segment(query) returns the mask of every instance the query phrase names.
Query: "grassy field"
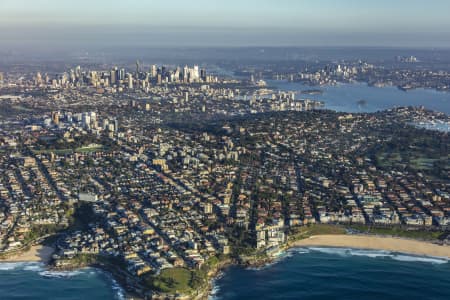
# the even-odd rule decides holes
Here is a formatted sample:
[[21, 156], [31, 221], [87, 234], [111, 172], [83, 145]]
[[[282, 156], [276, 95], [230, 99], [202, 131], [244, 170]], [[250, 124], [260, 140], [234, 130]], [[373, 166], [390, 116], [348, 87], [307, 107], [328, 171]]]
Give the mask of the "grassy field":
[[363, 233], [382, 235], [386, 235], [398, 237], [426, 240], [435, 240], [439, 238], [444, 232], [435, 231], [413, 230], [408, 230], [397, 227], [387, 228], [375, 228], [364, 225], [352, 225], [347, 227], [349, 228]]
[[178, 292], [179, 293], [185, 293], [189, 292], [191, 288], [190, 284], [192, 277], [192, 272], [185, 268], [172, 268], [170, 269], [166, 269], [162, 270], [160, 274], [153, 280], [153, 287], [160, 291], [168, 293]]
[[436, 162], [440, 161], [444, 164], [448, 164], [448, 158], [444, 157], [440, 157], [435, 154], [431, 155], [424, 154], [416, 151], [411, 151], [407, 153], [393, 152], [386, 152], [380, 153], [376, 155], [376, 160], [378, 165], [385, 168], [389, 168], [401, 166], [408, 166], [416, 170], [423, 171], [427, 171], [432, 170]]
[[402, 158], [399, 152], [393, 152], [389, 153], [385, 152], [386, 153], [382, 153], [378, 154], [376, 158], [378, 165], [389, 168], [393, 167], [393, 166], [402, 162]]
[[411, 167], [417, 170], [429, 170], [433, 168], [433, 164], [438, 160], [436, 159], [425, 158], [421, 157], [423, 158], [417, 158], [412, 160], [411, 163]]
[[81, 147], [76, 149], [75, 152], [82, 153], [87, 153], [101, 151], [106, 150], [103, 146], [99, 145], [100, 146], [92, 147]]
[[209, 258], [201, 268], [190, 270], [186, 268], [179, 267], [162, 270], [158, 275], [148, 275], [143, 280], [144, 284], [154, 290], [165, 293], [172, 294], [178, 294], [176, 293], [194, 295], [206, 285], [208, 278], [208, 272], [214, 269], [220, 263], [221, 259], [225, 259], [225, 257], [219, 258], [214, 256]]
[[443, 232], [437, 231], [413, 230], [402, 229], [398, 227], [386, 228], [380, 228], [370, 227], [366, 225], [339, 225], [317, 224], [305, 226], [294, 229], [290, 236], [289, 236], [291, 240], [305, 239], [311, 236], [319, 235], [342, 234], [346, 234], [348, 229], [358, 232], [367, 234], [382, 235], [415, 239], [426, 240], [434, 240], [439, 239]]

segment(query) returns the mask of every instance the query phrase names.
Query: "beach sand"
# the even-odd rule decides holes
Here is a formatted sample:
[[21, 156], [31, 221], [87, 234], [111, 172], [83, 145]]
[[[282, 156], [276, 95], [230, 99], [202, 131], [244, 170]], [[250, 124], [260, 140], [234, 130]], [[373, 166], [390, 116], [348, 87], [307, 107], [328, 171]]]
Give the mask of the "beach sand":
[[450, 246], [443, 246], [427, 242], [390, 237], [386, 237], [351, 235], [318, 235], [306, 239], [293, 242], [291, 246], [297, 247], [314, 246], [337, 247], [366, 249], [379, 250], [385, 250], [425, 256], [442, 257], [450, 258]]
[[40, 245], [33, 245], [35, 246], [31, 246], [29, 250], [25, 252], [0, 260], [0, 261], [7, 262], [42, 262], [46, 263], [50, 260], [52, 253], [53, 255], [54, 250], [52, 247]]

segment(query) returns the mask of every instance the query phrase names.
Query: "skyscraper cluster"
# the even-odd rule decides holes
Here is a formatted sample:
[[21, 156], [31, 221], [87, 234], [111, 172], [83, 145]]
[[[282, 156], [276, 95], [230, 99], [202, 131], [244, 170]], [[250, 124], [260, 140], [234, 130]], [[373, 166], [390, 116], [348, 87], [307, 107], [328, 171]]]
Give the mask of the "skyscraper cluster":
[[79, 66], [59, 75], [54, 78], [50, 78], [47, 74], [36, 73], [33, 79], [34, 84], [38, 86], [49, 86], [52, 88], [57, 88], [75, 86], [90, 86], [96, 88], [98, 92], [106, 89], [110, 89], [121, 92], [121, 91], [138, 89], [146, 91], [152, 86], [173, 83], [185, 84], [192, 83], [207, 83], [218, 82], [218, 78], [214, 76], [208, 75], [205, 69], [200, 69], [198, 65], [191, 67], [187, 66], [170, 69], [164, 66], [151, 65], [146, 71], [139, 61], [136, 61], [136, 70], [132, 71], [122, 68], [114, 67], [107, 71], [84, 70]]

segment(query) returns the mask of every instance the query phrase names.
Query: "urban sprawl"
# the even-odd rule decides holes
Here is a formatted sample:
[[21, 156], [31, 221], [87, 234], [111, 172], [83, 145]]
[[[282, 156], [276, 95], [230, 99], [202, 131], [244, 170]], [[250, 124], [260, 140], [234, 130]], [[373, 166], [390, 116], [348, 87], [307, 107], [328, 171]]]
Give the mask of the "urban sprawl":
[[[416, 125], [422, 122], [448, 122], [447, 115], [422, 108], [398, 108], [376, 113], [348, 114], [319, 109], [322, 103], [305, 98], [294, 92], [274, 90], [262, 80], [240, 80], [208, 74], [206, 69], [197, 67], [171, 68], [152, 66], [146, 69], [138, 62], [134, 71], [114, 67], [106, 71], [92, 71], [77, 67], [56, 76], [41, 74], [0, 74], [0, 253], [5, 256], [55, 235], [54, 267], [64, 268], [75, 263], [92, 262], [112, 267], [134, 291], [155, 297], [168, 293], [191, 296], [200, 291], [212, 269], [223, 261], [276, 255], [285, 244], [303, 228], [317, 224], [342, 224], [355, 231], [365, 228], [395, 228], [411, 231], [439, 232], [442, 244], [447, 242], [445, 233], [450, 223], [449, 133], [423, 129]], [[163, 276], [169, 270], [183, 270], [189, 274], [189, 289], [184, 290]], [[340, 67], [333, 74], [359, 73], [357, 67]], [[322, 76], [317, 75], [295, 75], [304, 81]]]

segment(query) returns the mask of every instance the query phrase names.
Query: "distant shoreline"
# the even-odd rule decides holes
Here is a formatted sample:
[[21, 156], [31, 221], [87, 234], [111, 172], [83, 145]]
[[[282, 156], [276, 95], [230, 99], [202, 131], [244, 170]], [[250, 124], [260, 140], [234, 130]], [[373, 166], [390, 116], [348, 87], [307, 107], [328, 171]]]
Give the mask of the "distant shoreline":
[[360, 249], [383, 250], [421, 256], [425, 256], [446, 258], [450, 259], [450, 246], [434, 244], [434, 243], [416, 240], [393, 237], [386, 237], [363, 235], [316, 235], [302, 240], [298, 240], [290, 243], [288, 248], [317, 246], [351, 248]]

